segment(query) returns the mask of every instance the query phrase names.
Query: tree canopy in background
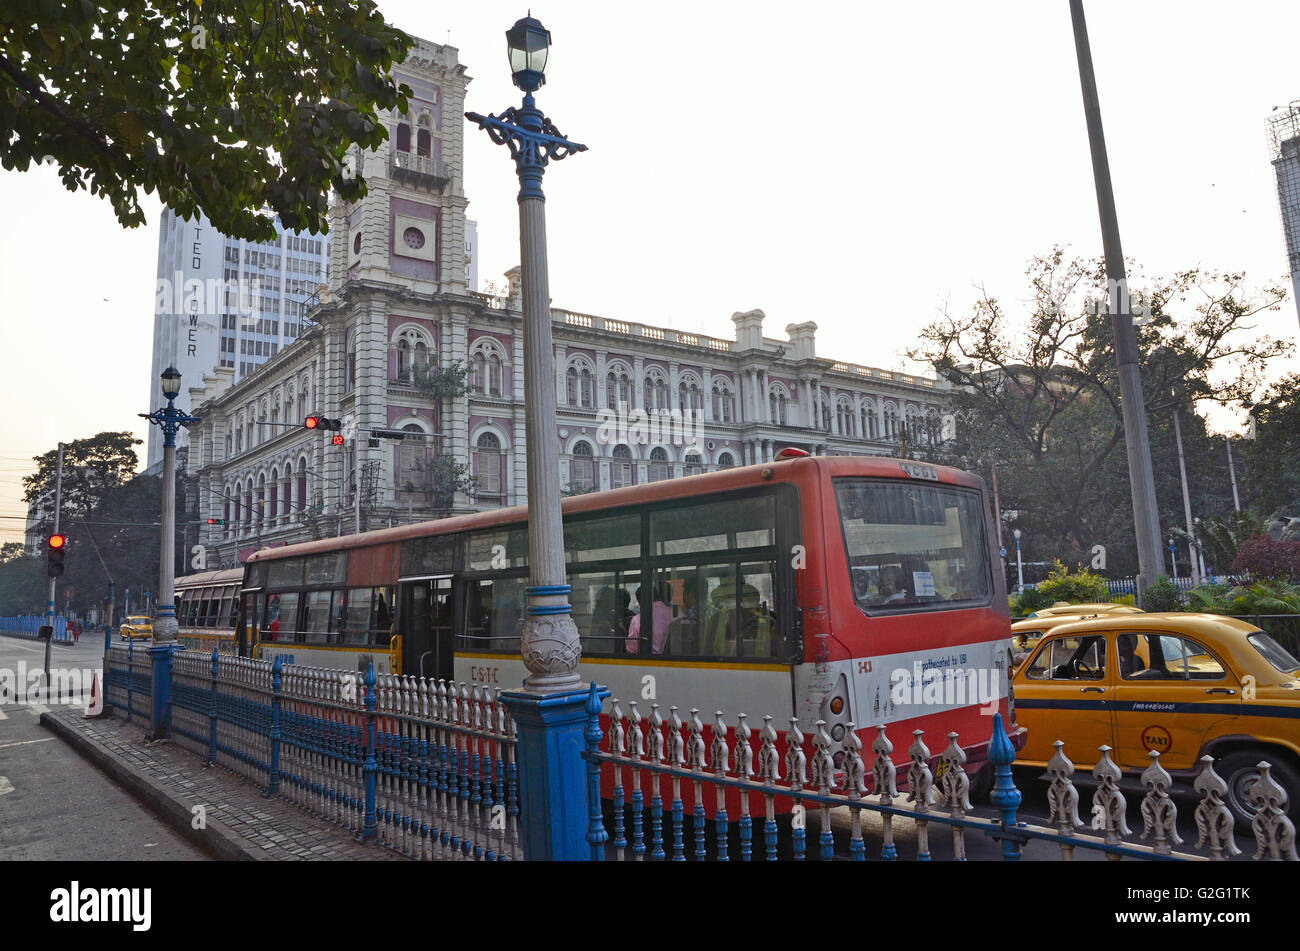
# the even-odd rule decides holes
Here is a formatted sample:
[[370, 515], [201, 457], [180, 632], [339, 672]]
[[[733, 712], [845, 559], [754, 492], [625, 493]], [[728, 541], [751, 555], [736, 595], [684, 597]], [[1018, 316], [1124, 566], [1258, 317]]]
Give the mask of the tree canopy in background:
[[[995, 462], [1003, 510], [1025, 534], [1025, 546], [1042, 560], [1089, 561], [1094, 544], [1107, 547], [1109, 573], [1131, 573], [1136, 567], [1131, 500], [1111, 317], [1093, 302], [1109, 299], [1103, 261], [1070, 259], [1059, 248], [1030, 262], [1027, 327], [994, 296], [985, 291], [968, 314], [944, 314], [925, 329], [910, 356], [928, 363], [954, 385], [955, 437], [943, 446], [944, 461], [981, 472], [988, 481]], [[1196, 514], [1220, 514], [1232, 505], [1225, 444], [1211, 436], [1203, 419], [1192, 410], [1198, 400], [1245, 406], [1260, 389], [1269, 360], [1288, 352], [1288, 344], [1252, 332], [1251, 316], [1278, 307], [1286, 292], [1281, 286], [1250, 287], [1243, 274], [1190, 270], [1168, 278], [1132, 279], [1147, 318], [1136, 329], [1162, 528], [1184, 524], [1177, 454], [1174, 446], [1173, 411], [1180, 410], [1186, 460]]]
[[[134, 477], [138, 459], [133, 447], [143, 442], [128, 432], [104, 432], [91, 437], [72, 441], [64, 445], [61, 509], [64, 527], [70, 518], [83, 517], [93, 510], [113, 487], [120, 486]], [[57, 449], [53, 449], [34, 459], [38, 467], [34, 473], [23, 478], [24, 501], [37, 504], [36, 515], [52, 529], [58, 459]]]
[[407, 88], [398, 89], [388, 72], [414, 44], [409, 36], [386, 23], [372, 1], [310, 4], [295, 0], [127, 0], [110, 6], [87, 0], [6, 0], [0, 16], [0, 164], [23, 172], [34, 162], [52, 161], [69, 191], [84, 188], [109, 200], [121, 225], [132, 228], [145, 222], [137, 191], [153, 192], [181, 217], [192, 218], [201, 210], [223, 234], [255, 240], [274, 238], [275, 225], [259, 212], [269, 207], [289, 229], [325, 232], [330, 186], [351, 201], [366, 194], [365, 180], [345, 163], [349, 147], [374, 148], [387, 137], [376, 110], [405, 109]]

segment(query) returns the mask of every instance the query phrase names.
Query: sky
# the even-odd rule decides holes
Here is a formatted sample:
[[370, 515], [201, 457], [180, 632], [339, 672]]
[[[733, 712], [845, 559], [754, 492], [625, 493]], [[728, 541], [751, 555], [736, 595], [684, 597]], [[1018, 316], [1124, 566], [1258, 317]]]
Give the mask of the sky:
[[[984, 286], [1014, 314], [1029, 298], [1024, 272], [1030, 259], [1058, 244], [1085, 258], [1101, 255], [1100, 230], [1067, 0], [908, 3], [664, 1], [650, 6], [578, 0], [535, 1], [530, 11], [552, 32], [553, 46], [539, 105], [564, 133], [590, 150], [550, 165], [546, 177], [550, 286], [555, 307], [733, 338], [732, 313], [762, 308], [767, 336], [784, 339], [787, 324], [816, 320], [819, 356], [919, 373], [904, 353], [943, 307], [960, 313]], [[1300, 5], [1276, 0], [1232, 4], [1162, 0], [1091, 0], [1085, 4], [1125, 254], [1152, 275], [1195, 267], [1244, 272], [1257, 287], [1286, 277], [1287, 264], [1264, 123], [1271, 110], [1300, 97], [1296, 60]], [[144, 195], [148, 225], [124, 231], [102, 199], [65, 191], [52, 169], [0, 173], [0, 314], [5, 326], [0, 363], [0, 542], [22, 537], [21, 479], [36, 454], [101, 431], [129, 429], [144, 437], [143, 413], [160, 402], [150, 363], [160, 204]], [[529, 7], [489, 0], [451, 5], [420, 0], [380, 0], [384, 17], [410, 33], [457, 47], [471, 78], [466, 109], [495, 114], [520, 100], [507, 68], [504, 32]], [[480, 284], [518, 263], [517, 185], [507, 151], [467, 125], [465, 191], [480, 234]], [[1295, 341], [1300, 323], [1289, 298], [1280, 311], [1260, 316], [1257, 331]], [[1300, 365], [1294, 358], [1275, 365], [1274, 378]]]

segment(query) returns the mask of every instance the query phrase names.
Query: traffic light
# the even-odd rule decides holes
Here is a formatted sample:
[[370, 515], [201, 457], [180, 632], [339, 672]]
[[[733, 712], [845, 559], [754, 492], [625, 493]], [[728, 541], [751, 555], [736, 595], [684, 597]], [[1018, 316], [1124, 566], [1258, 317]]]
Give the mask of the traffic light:
[[303, 424], [306, 429], [312, 430], [319, 429], [323, 431], [338, 431], [342, 429], [342, 420], [312, 415], [306, 417]]
[[226, 520], [223, 518], [207, 518], [207, 525], [222, 526], [226, 525]]
[[66, 552], [67, 538], [62, 534], [56, 533], [49, 536], [47, 540], [47, 575], [52, 578], [64, 575], [64, 560]]
[[320, 417], [313, 415], [306, 417], [304, 421], [304, 428], [311, 430], [319, 428], [321, 422]]

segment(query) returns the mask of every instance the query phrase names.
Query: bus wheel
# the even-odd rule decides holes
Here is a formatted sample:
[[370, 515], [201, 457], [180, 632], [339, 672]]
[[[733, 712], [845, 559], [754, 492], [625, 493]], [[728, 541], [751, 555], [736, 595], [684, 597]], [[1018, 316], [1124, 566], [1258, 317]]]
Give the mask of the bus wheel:
[[1281, 760], [1273, 751], [1257, 750], [1245, 750], [1228, 754], [1215, 766], [1216, 770], [1228, 787], [1225, 803], [1232, 813], [1240, 830], [1249, 832], [1257, 811], [1250, 799], [1250, 790], [1261, 775], [1257, 764], [1262, 760], [1268, 761], [1271, 766], [1270, 775], [1286, 791], [1288, 815], [1296, 816], [1300, 811], [1300, 776], [1288, 762]]

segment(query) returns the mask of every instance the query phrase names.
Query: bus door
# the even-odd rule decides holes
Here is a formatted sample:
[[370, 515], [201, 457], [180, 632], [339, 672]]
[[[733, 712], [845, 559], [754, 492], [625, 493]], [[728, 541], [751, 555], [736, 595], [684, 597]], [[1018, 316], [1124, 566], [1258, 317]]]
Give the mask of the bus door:
[[403, 639], [403, 671], [409, 675], [431, 678], [450, 679], [453, 675], [453, 622], [452, 577], [450, 575], [402, 583], [401, 600]]

